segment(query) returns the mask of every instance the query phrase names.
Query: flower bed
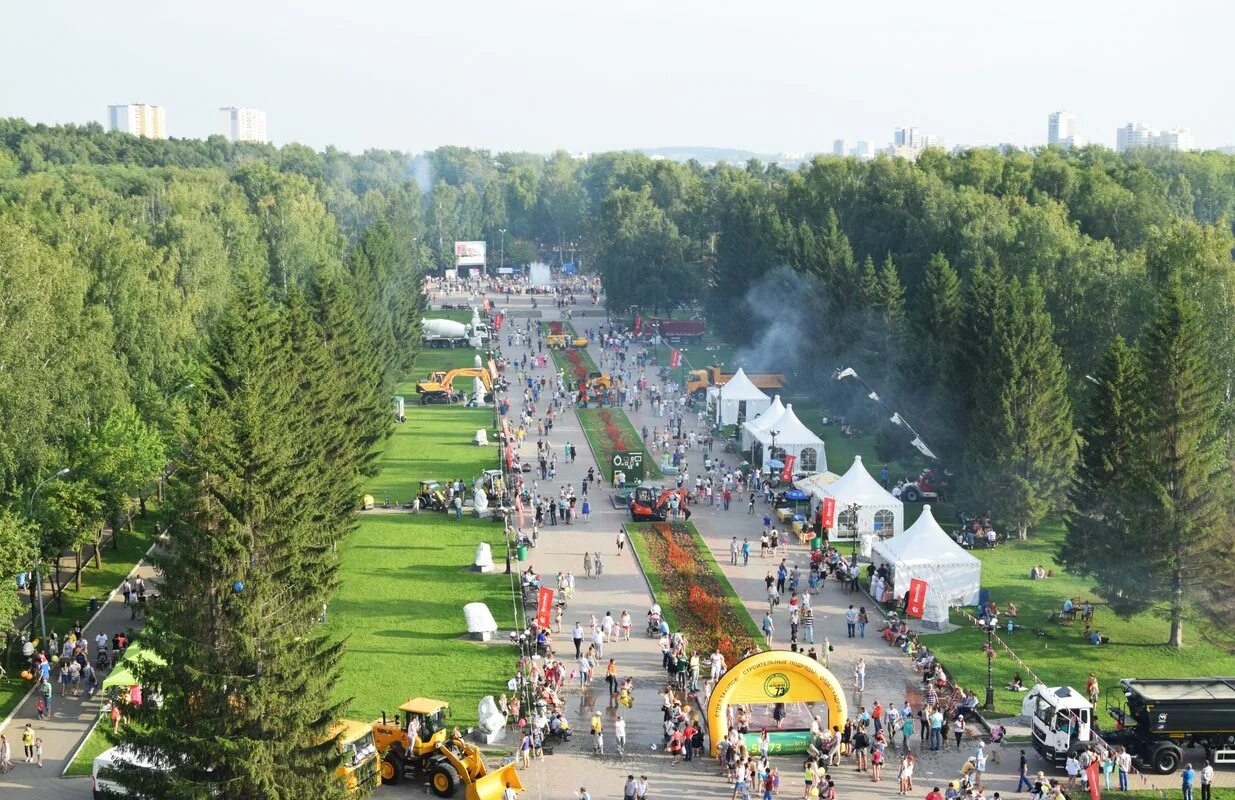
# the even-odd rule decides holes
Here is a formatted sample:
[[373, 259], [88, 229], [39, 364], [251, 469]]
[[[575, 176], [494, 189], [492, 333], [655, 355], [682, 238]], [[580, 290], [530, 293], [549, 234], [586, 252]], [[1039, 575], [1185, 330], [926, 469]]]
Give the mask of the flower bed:
[[691, 647], [705, 654], [718, 648], [729, 664], [735, 664], [744, 652], [761, 643], [761, 634], [695, 528], [691, 523], [634, 523], [627, 526], [631, 540], [658, 601], [671, 625], [685, 634]]
[[621, 409], [607, 408], [576, 409], [581, 427], [591, 447], [601, 472], [607, 480], [611, 481], [614, 468], [613, 459], [616, 454], [642, 452], [645, 480], [663, 477], [634, 427]]

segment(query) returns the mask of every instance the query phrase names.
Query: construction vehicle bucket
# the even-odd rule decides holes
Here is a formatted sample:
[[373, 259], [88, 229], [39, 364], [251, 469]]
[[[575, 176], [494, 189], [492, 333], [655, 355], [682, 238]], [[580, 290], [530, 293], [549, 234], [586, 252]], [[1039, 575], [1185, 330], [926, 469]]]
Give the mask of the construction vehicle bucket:
[[512, 762], [466, 786], [466, 800], [500, 800], [507, 783], [517, 792], [522, 792], [524, 788], [520, 780], [516, 764]]

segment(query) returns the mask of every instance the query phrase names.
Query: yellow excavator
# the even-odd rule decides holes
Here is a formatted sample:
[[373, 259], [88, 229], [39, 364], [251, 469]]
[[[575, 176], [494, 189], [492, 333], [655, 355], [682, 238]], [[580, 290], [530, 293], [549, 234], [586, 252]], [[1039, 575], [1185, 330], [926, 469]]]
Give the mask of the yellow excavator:
[[508, 786], [518, 792], [524, 791], [514, 762], [489, 772], [477, 746], [449, 733], [446, 721], [449, 705], [443, 701], [416, 697], [402, 705], [393, 719], [388, 720], [384, 712], [381, 720], [373, 723], [372, 730], [376, 745], [383, 758], [379, 772], [384, 783], [397, 783], [407, 777], [425, 781], [436, 796], [446, 798], [455, 798], [458, 786], [465, 786], [465, 800], [498, 800]]
[[453, 392], [453, 381], [458, 378], [480, 378], [486, 392], [485, 402], [492, 401], [493, 381], [489, 370], [482, 368], [460, 368], [444, 372], [432, 373], [427, 379], [417, 383], [416, 390], [420, 396], [422, 405], [433, 404], [447, 404], [457, 402], [467, 396], [467, 391]]
[[551, 349], [584, 348], [588, 347], [589, 341], [587, 337], [577, 336], [572, 336], [563, 333], [561, 334], [549, 334], [546, 338], [546, 344]]

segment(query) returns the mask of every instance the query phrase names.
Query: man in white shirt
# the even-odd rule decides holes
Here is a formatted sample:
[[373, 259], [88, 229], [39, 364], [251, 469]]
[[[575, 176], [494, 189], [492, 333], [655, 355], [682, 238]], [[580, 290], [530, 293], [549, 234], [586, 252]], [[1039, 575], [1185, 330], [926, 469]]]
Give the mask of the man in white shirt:
[[622, 717], [618, 716], [614, 723], [614, 734], [617, 747], [617, 751], [619, 755], [624, 755], [624, 751], [626, 738], [626, 723]]
[[1128, 791], [1128, 779], [1132, 766], [1132, 757], [1125, 749], [1121, 748], [1116, 758], [1116, 762], [1118, 770], [1120, 791], [1124, 792]]
[[1214, 774], [1214, 769], [1211, 763], [1207, 760], [1200, 774], [1201, 782], [1201, 800], [1211, 800], [1211, 792]]

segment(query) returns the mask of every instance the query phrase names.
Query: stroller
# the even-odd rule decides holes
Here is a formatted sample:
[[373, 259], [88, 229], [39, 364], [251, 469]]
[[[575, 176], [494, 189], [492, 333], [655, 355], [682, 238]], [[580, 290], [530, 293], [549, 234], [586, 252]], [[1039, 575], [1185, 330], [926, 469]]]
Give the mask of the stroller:
[[110, 648], [104, 646], [97, 654], [94, 665], [97, 670], [102, 671], [109, 670], [112, 666], [112, 658]]
[[649, 638], [656, 638], [660, 636], [661, 615], [649, 612], [647, 616], [647, 629], [646, 633]]

